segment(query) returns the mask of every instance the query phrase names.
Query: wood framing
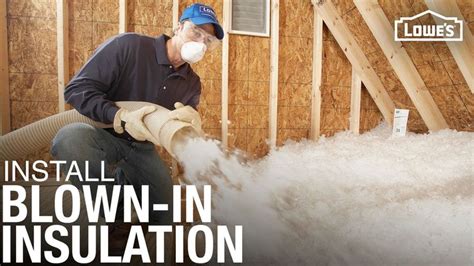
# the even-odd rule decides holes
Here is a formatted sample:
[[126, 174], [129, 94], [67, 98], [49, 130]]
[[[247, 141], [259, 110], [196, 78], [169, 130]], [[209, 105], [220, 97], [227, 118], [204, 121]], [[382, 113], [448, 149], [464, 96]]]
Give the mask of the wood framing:
[[119, 33], [124, 33], [128, 31], [128, 15], [127, 4], [127, 0], [119, 0]]
[[58, 83], [58, 108], [59, 112], [65, 111], [64, 89], [69, 80], [69, 40], [68, 36], [69, 32], [68, 21], [68, 4], [67, 0], [56, 0], [57, 12], [56, 16], [57, 20], [57, 61]]
[[173, 0], [172, 12], [173, 26], [173, 31], [176, 27], [177, 28], [179, 20], [179, 0]]
[[7, 6], [6, 1], [0, 1], [0, 120], [0, 135], [3, 135], [11, 131], [10, 114], [10, 104], [9, 81], [8, 58], [7, 17]]
[[222, 60], [221, 93], [221, 132], [222, 144], [225, 149], [228, 145], [228, 88], [229, 56], [229, 36], [230, 14], [230, 6], [229, 1], [224, 1], [223, 6], [223, 24], [224, 34], [222, 50]]
[[278, 68], [279, 46], [279, 0], [271, 0], [271, 43], [270, 66], [270, 81], [269, 114], [269, 140], [270, 148], [276, 147], [277, 133], [277, 125], [278, 103]]
[[313, 9], [314, 13], [313, 42], [313, 63], [312, 61], [313, 69], [312, 73], [311, 114], [311, 125], [310, 138], [314, 140], [318, 139], [320, 135], [320, 128], [321, 106], [321, 90], [320, 90], [322, 82], [322, 69], [323, 47], [323, 21], [315, 9]]
[[358, 134], [360, 133], [360, 121], [361, 99], [361, 87], [362, 83], [360, 78], [358, 74], [356, 72], [354, 68], [352, 68], [352, 72], [351, 95], [351, 99], [350, 122], [350, 129], [353, 133]]
[[[474, 38], [464, 18], [457, 5], [455, 0], [425, 0], [425, 2], [429, 8], [429, 9], [445, 16], [456, 17], [463, 21], [463, 41], [459, 42], [446, 42], [446, 43], [458, 66], [472, 93], [474, 93]], [[445, 22], [436, 16], [432, 16], [436, 23], [441, 24]]]
[[431, 130], [438, 130], [448, 128], [448, 125], [428, 90], [424, 82], [408, 54], [400, 42], [395, 42], [393, 26], [386, 17], [382, 9], [376, 0], [363, 0], [365, 1], [356, 0], [355, 4], [388, 60], [402, 83], [410, 98], [420, 114], [427, 127]]
[[367, 58], [357, 43], [352, 34], [343, 20], [338, 14], [333, 4], [329, 1], [324, 1], [321, 3], [317, 3], [314, 5], [318, 13], [322, 18], [350, 62], [364, 83], [369, 93], [381, 112], [384, 118], [388, 123], [392, 124], [395, 106], [376, 73], [371, 66]]

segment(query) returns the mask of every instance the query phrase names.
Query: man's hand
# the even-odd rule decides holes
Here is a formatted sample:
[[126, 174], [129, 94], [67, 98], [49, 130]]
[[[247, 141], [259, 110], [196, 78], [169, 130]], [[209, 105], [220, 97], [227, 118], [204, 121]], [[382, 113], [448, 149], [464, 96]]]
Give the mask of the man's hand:
[[198, 112], [192, 107], [188, 105], [186, 106], [179, 102], [177, 102], [173, 105], [176, 109], [170, 112], [169, 115], [171, 119], [175, 119], [192, 124], [196, 129], [200, 130], [202, 129], [202, 125], [201, 118]]
[[[134, 111], [130, 111], [123, 108], [119, 109], [115, 116], [113, 125], [116, 133], [122, 134], [125, 130], [135, 139], [139, 141], [143, 141], [147, 140], [155, 144], [155, 145], [159, 145], [159, 141], [153, 136], [146, 126], [143, 121], [144, 116], [148, 115], [157, 109], [153, 106], [146, 106]], [[121, 122], [125, 122], [125, 127], [124, 129]]]

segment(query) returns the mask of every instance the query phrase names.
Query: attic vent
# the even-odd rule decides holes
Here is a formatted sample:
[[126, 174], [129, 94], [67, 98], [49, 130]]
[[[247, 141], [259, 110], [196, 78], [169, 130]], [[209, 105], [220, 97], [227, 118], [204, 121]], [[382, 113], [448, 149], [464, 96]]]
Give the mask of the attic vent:
[[247, 35], [262, 36], [269, 36], [270, 18], [270, 0], [231, 0], [231, 28], [230, 33]]

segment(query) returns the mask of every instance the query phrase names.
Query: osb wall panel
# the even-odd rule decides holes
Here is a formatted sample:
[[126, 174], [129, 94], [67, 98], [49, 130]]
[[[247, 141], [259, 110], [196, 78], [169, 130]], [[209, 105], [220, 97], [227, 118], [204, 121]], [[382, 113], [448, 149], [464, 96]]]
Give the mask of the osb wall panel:
[[267, 142], [268, 136], [268, 111], [269, 79], [270, 71], [269, 67], [270, 53], [269, 49], [270, 43], [270, 38], [239, 35], [230, 34], [229, 39], [229, 147], [235, 147], [247, 152], [254, 157], [259, 157], [265, 155], [268, 150]]
[[69, 18], [69, 58], [70, 76], [72, 77], [82, 66], [92, 54], [97, 47], [107, 39], [118, 34], [118, 23], [119, 11], [118, 1], [112, 0], [68, 0]]
[[339, 131], [347, 130], [349, 127], [350, 105], [351, 97], [351, 78], [352, 68], [350, 63], [332, 35], [324, 24], [323, 31], [323, 66], [322, 70], [321, 103], [321, 119], [320, 126], [321, 130], [320, 135], [330, 136]]
[[361, 94], [361, 99], [360, 122], [360, 126], [359, 124], [360, 133], [365, 133], [363, 132], [369, 131], [379, 125], [383, 121], [383, 117], [377, 106], [370, 95], [363, 83], [362, 85]]
[[[472, 103], [474, 100], [474, 95], [467, 90], [466, 82], [448, 48], [444, 42], [404, 42], [403, 45], [406, 49], [417, 69], [420, 75], [447, 122], [450, 128], [466, 131], [474, 131], [474, 116]], [[397, 19], [401, 16], [411, 16], [428, 9], [424, 1], [418, 0], [405, 1], [403, 5], [394, 4], [393, 1], [384, 1], [379, 2], [387, 17], [391, 21]], [[457, 1], [460, 9], [467, 22], [472, 20], [472, 1]], [[417, 19], [417, 23], [434, 25], [436, 23], [430, 15], [426, 15]], [[402, 99], [402, 97], [391, 97], [395, 99]]]
[[[17, 0], [7, 2], [9, 75], [11, 112], [11, 125], [14, 130], [58, 112], [57, 100], [56, 55], [56, 36], [55, 1], [42, 1]], [[26, 156], [23, 160], [49, 159], [48, 149], [44, 149], [32, 155]]]
[[128, 22], [129, 31], [151, 36], [156, 36], [163, 33], [172, 36], [172, 27], [173, 23], [172, 18], [172, 0], [132, 0], [128, 2], [129, 21]]
[[298, 140], [309, 137], [311, 110], [312, 66], [313, 26], [313, 8], [310, 1], [302, 1], [282, 0], [280, 3], [279, 63], [278, 106], [278, 122], [277, 145], [281, 145], [288, 139]]
[[472, 0], [456, 0], [458, 6], [462, 14], [464, 19], [468, 25], [469, 28], [471, 32], [474, 32], [474, 4]]

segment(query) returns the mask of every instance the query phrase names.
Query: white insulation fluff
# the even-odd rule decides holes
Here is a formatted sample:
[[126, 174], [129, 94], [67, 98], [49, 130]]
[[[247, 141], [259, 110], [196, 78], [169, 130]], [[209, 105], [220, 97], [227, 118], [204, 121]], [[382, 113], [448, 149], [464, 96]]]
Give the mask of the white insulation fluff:
[[313, 141], [289, 142], [259, 160], [245, 162], [238, 152], [224, 153], [216, 140], [191, 140], [176, 154], [183, 166], [186, 181], [194, 185], [213, 184], [213, 217], [216, 224], [231, 225], [243, 225], [243, 264], [320, 265], [474, 265], [474, 207], [473, 203], [474, 195], [474, 133], [445, 130], [428, 134], [409, 134], [404, 137], [391, 137], [391, 129], [384, 124], [370, 132], [357, 136], [347, 132], [342, 132], [333, 137]]

